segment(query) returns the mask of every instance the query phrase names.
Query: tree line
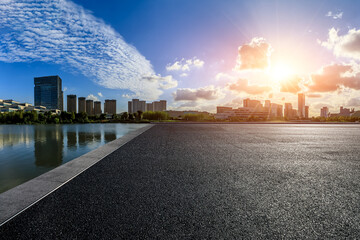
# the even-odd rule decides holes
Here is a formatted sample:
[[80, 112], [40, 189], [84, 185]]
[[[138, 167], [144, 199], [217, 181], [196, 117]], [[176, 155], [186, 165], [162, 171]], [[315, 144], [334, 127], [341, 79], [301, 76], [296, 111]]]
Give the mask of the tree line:
[[150, 120], [168, 120], [169, 118], [168, 114], [164, 112], [144, 112], [139, 111], [135, 113], [130, 113], [124, 112], [118, 115], [114, 114], [108, 119], [105, 114], [94, 116], [89, 116], [84, 112], [78, 113], [62, 111], [60, 114], [53, 114], [52, 112], [38, 113], [36, 110], [25, 112], [21, 110], [14, 112], [4, 113], [0, 113], [0, 124], [57, 124], [86, 123], [90, 123], [123, 122], [136, 122]]

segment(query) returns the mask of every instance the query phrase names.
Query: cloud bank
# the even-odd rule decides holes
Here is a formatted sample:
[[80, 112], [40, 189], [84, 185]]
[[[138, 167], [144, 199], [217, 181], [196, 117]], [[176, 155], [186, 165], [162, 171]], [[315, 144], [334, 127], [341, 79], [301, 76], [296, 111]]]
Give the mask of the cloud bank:
[[173, 93], [173, 96], [175, 101], [187, 101], [208, 100], [214, 100], [223, 97], [223, 95], [220, 89], [213, 86], [208, 86], [203, 88], [193, 89], [187, 88], [177, 89], [177, 91]]
[[272, 90], [272, 88], [268, 86], [250, 85], [248, 84], [248, 80], [246, 79], [238, 79], [237, 82], [233, 83], [228, 85], [229, 90], [237, 92], [245, 92], [249, 94], [255, 95], [260, 94], [264, 94], [262, 93], [268, 92]]
[[98, 96], [97, 98], [94, 94], [90, 94], [85, 98], [88, 100], [99, 101]]
[[249, 44], [246, 44], [239, 47], [238, 52], [238, 57], [236, 69], [240, 70], [251, 69], [264, 69], [268, 67], [269, 65], [269, 57], [271, 56], [272, 50], [273, 52], [271, 45], [266, 42], [264, 38], [253, 38]]
[[326, 40], [325, 42], [318, 41], [321, 45], [331, 50], [333, 50], [334, 54], [338, 57], [342, 57], [351, 58], [355, 59], [360, 60], [360, 30], [353, 29], [349, 30], [347, 34], [343, 35], [344, 36], [339, 35], [339, 30], [334, 29], [336, 28], [332, 28], [329, 30], [327, 42]]
[[328, 17], [330, 17], [334, 19], [341, 19], [343, 15], [343, 12], [334, 13], [331, 11], [330, 11], [325, 15]]
[[125, 42], [121, 35], [108, 25], [78, 5], [68, 0], [42, 0], [38, 1], [2, 0], [0, 4], [0, 61], [7, 62], [33, 62], [37, 61], [60, 64], [65, 67], [77, 70], [103, 87], [114, 89], [127, 89], [144, 98], [150, 100], [158, 98], [163, 87], [161, 81], [149, 81], [143, 76], [151, 76], [155, 74], [150, 62], [133, 47]]
[[360, 90], [360, 74], [358, 71], [354, 70], [354, 66], [350, 65], [335, 64], [329, 65], [324, 67], [320, 73], [315, 74], [311, 75], [312, 82], [313, 83], [307, 86], [310, 92], [330, 92], [335, 91], [343, 87], [346, 87], [351, 89]]
[[192, 59], [185, 60], [184, 58], [179, 61], [174, 62], [176, 63], [166, 65], [166, 69], [168, 71], [190, 71], [191, 69], [198, 68], [202, 68], [204, 64], [204, 61], [201, 60], [195, 57]]

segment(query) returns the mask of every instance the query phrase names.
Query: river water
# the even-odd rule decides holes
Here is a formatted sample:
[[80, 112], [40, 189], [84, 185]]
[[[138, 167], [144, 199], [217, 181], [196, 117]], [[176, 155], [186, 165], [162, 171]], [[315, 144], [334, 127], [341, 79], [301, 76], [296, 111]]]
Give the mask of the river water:
[[46, 172], [60, 165], [65, 163], [120, 137], [131, 131], [138, 129], [145, 126], [145, 124], [74, 124], [70, 125], [0, 125], [0, 193], [12, 188]]

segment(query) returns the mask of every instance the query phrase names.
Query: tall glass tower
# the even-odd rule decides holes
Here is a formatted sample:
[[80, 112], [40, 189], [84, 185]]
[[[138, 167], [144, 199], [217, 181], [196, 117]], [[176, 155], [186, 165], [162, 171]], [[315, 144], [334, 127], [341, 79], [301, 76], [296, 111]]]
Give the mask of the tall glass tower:
[[44, 106], [48, 109], [58, 109], [62, 111], [63, 111], [63, 100], [62, 81], [60, 77], [58, 76], [47, 76], [43, 77], [38, 77], [34, 78], [34, 100], [35, 106], [40, 106], [38, 105]]

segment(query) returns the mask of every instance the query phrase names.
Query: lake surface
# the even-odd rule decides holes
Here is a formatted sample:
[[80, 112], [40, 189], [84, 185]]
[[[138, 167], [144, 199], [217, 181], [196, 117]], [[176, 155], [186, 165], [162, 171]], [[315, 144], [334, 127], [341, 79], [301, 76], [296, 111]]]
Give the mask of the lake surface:
[[0, 193], [12, 188], [46, 172], [60, 165], [70, 161], [82, 155], [122, 136], [129, 132], [145, 126], [147, 124], [75, 124], [71, 125], [0, 125]]

